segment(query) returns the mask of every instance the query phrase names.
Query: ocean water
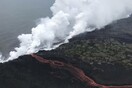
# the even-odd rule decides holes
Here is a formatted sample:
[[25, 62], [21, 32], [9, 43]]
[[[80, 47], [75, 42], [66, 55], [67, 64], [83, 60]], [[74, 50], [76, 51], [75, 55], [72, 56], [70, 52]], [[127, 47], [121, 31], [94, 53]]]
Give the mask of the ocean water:
[[51, 11], [50, 10], [51, 5], [54, 3], [54, 0], [0, 0], [0, 53], [1, 51], [4, 56], [8, 55], [9, 51], [13, 50], [14, 48], [15, 47], [19, 45], [19, 41], [17, 40], [17, 36], [23, 33], [30, 33], [31, 28], [35, 27], [38, 20], [40, 18], [48, 16], [51, 17], [52, 15]]

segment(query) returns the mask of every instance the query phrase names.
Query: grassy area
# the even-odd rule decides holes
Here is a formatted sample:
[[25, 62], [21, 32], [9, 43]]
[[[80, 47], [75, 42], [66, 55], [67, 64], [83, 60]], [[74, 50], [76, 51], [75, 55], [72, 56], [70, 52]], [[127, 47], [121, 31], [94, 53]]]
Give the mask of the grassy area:
[[113, 39], [102, 39], [100, 40], [96, 39], [92, 39], [90, 40], [76, 40], [70, 43], [71, 44], [66, 44], [59, 47], [58, 49], [62, 51], [66, 56], [73, 57], [78, 57], [84, 61], [93, 64], [91, 63], [96, 63], [100, 64], [105, 63], [111, 63], [109, 64], [119, 63], [125, 66], [129, 66], [129, 67], [131, 66], [132, 68], [132, 44], [126, 44], [122, 42], [119, 42]]

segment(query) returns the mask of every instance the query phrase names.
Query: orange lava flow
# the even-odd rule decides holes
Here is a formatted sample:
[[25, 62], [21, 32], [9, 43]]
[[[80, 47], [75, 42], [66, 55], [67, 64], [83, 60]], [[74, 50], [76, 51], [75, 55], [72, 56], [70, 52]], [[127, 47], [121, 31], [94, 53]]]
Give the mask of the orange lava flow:
[[63, 69], [69, 71], [71, 74], [72, 75], [77, 79], [84, 83], [87, 83], [85, 84], [89, 87], [87, 88], [132, 88], [132, 85], [128, 86], [107, 86], [96, 83], [96, 82], [86, 75], [85, 75], [84, 71], [74, 66], [73, 66], [70, 64], [65, 63], [60, 61], [54, 60], [48, 60], [34, 54], [31, 54], [32, 56], [33, 57], [40, 62], [44, 64], [49, 64], [52, 68], [57, 69]]

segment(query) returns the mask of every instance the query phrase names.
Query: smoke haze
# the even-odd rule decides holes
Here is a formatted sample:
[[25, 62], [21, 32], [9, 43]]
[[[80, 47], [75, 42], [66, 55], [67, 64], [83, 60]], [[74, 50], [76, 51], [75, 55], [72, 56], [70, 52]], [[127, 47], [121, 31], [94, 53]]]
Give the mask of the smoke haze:
[[[74, 36], [84, 32], [88, 32], [92, 31], [96, 29], [100, 29], [109, 24], [117, 20], [129, 17], [131, 15], [132, 11], [132, 0], [55, 0], [55, 2], [51, 8], [52, 13], [53, 11], [53, 15], [51, 18], [47, 17], [45, 18], [41, 18], [41, 19], [37, 26], [31, 30], [31, 34], [23, 34], [18, 36], [18, 38], [20, 42], [20, 46], [15, 48], [15, 50], [10, 52], [9, 57], [6, 61], [5, 59], [4, 62], [15, 59], [22, 55], [34, 53], [39, 51], [40, 50], [50, 50], [55, 48], [64, 43], [67, 43], [69, 39], [70, 39]], [[0, 53], [0, 57], [2, 57], [1, 55]]]

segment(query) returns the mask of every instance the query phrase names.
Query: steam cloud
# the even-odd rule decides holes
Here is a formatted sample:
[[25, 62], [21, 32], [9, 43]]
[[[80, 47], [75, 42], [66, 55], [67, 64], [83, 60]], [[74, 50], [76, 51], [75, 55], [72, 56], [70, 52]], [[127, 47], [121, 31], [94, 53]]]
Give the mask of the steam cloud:
[[[52, 18], [46, 17], [48, 18], [42, 18], [39, 24], [34, 28], [32, 28], [31, 33], [32, 34], [23, 34], [18, 36], [18, 38], [20, 42], [20, 46], [15, 48], [15, 51], [11, 51], [10, 53], [10, 57], [6, 60], [4, 62], [15, 59], [16, 58], [22, 55], [28, 54], [36, 52], [40, 50], [50, 50], [55, 48], [64, 43], [67, 43], [69, 39], [76, 35], [80, 34], [80, 33], [92, 31], [96, 29], [99, 29], [113, 22], [114, 21], [124, 18], [129, 17], [130, 14], [131, 16], [132, 10], [132, 0], [55, 0], [55, 2], [51, 8], [52, 13], [53, 11], [53, 16]], [[1, 58], [1, 54], [0, 56]]]

